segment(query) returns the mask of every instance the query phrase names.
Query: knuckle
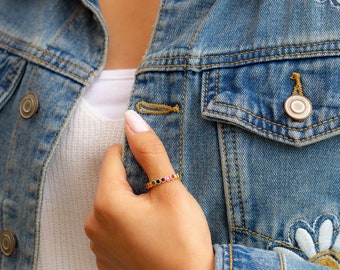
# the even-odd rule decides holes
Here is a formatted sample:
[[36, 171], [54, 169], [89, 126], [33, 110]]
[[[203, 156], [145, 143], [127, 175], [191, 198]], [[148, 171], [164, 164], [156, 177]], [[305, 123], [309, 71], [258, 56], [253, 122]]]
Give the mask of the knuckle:
[[109, 198], [105, 199], [105, 197], [96, 198], [95, 201], [93, 209], [94, 216], [96, 220], [101, 221], [108, 221], [115, 222], [120, 219], [122, 214], [126, 210], [124, 198], [124, 193], [123, 196], [120, 192], [116, 192], [114, 196]]
[[140, 154], [151, 155], [158, 155], [163, 154], [165, 153], [165, 149], [163, 144], [159, 139], [155, 139], [151, 140], [147, 139], [149, 140], [145, 140], [141, 141], [139, 146], [138, 146]]
[[107, 218], [108, 214], [107, 204], [103, 201], [105, 200], [100, 199], [96, 199], [94, 205], [94, 217], [99, 220], [102, 220]]
[[93, 239], [95, 235], [96, 229], [94, 228], [92, 219], [88, 218], [84, 225], [84, 229], [86, 234], [89, 239]]
[[157, 196], [157, 199], [165, 205], [169, 205], [176, 206], [178, 205], [185, 204], [188, 198], [188, 192], [180, 182], [176, 181], [172, 182], [166, 183], [165, 184], [158, 187], [158, 190], [154, 190], [153, 196]]
[[90, 249], [95, 255], [97, 252], [97, 248], [95, 244], [93, 244], [95, 243], [91, 241], [90, 244]]
[[159, 153], [164, 153], [165, 151], [165, 149], [163, 144], [159, 139], [155, 139], [150, 141], [149, 141], [151, 149], [154, 151], [152, 152]]

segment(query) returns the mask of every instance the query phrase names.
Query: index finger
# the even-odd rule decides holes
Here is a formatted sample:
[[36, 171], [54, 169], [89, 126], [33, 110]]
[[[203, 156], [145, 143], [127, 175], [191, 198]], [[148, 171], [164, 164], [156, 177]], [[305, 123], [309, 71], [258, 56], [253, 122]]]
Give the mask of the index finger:
[[119, 191], [125, 191], [132, 192], [132, 189], [126, 178], [126, 172], [124, 166], [122, 162], [122, 145], [113, 145], [108, 148], [103, 158], [100, 172], [98, 185], [97, 192], [100, 193], [107, 193], [109, 189], [111, 192]]

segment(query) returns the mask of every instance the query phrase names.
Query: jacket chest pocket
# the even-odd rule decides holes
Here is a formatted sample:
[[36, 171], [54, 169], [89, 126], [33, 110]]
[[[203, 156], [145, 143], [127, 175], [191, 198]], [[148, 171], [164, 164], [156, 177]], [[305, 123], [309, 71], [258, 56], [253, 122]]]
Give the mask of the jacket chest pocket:
[[207, 70], [203, 75], [201, 108], [203, 117], [208, 119], [232, 124], [272, 140], [299, 147], [317, 142], [339, 134], [340, 130], [340, 79], [339, 75], [340, 57], [326, 57], [325, 58], [297, 59], [258, 63], [236, 67]]
[[223, 181], [226, 200], [230, 239], [236, 243], [243, 243], [263, 248], [286, 241], [291, 224], [302, 217], [310, 223], [322, 214], [339, 214], [339, 167], [340, 155], [339, 148], [340, 136], [336, 136], [340, 131], [340, 82], [339, 75], [340, 57], [316, 57], [307, 58], [284, 59], [277, 61], [259, 61], [253, 64], [210, 69], [203, 72], [201, 94], [201, 112], [203, 117], [218, 124]]

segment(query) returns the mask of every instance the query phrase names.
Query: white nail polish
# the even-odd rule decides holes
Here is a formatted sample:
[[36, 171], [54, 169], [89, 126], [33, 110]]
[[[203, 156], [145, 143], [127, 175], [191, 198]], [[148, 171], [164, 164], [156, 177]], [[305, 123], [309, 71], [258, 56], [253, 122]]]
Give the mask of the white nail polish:
[[132, 131], [136, 132], [134, 133], [139, 133], [146, 132], [150, 130], [149, 126], [139, 114], [132, 110], [129, 110], [125, 112], [125, 119], [127, 124], [128, 124]]

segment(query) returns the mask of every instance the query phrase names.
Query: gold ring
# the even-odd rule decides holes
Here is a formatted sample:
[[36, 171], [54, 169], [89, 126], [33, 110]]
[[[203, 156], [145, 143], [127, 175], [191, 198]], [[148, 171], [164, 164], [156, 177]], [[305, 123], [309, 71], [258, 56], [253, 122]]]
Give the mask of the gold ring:
[[146, 184], [146, 188], [149, 189], [150, 189], [158, 185], [175, 180], [182, 180], [179, 174], [174, 174], [161, 178], [151, 181], [150, 181]]

